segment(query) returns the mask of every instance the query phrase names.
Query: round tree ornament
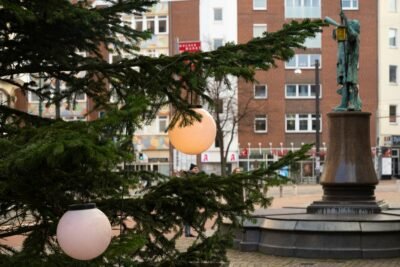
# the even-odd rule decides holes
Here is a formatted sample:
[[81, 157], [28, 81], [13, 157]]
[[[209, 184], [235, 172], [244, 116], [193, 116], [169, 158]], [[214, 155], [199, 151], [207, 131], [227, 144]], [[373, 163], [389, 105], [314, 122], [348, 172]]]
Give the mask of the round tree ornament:
[[102, 254], [107, 248], [111, 240], [112, 234], [111, 225], [106, 215], [96, 207], [95, 203], [87, 203], [89, 204], [71, 205], [68, 210], [61, 218], [57, 227], [57, 240], [62, 250], [69, 256], [75, 259], [82, 260], [90, 260], [95, 258]]
[[182, 120], [179, 120], [174, 128], [168, 131], [170, 141], [177, 150], [186, 154], [195, 155], [199, 154], [205, 151], [212, 145], [215, 140], [216, 134], [216, 124], [213, 118], [209, 112], [200, 107], [197, 107], [192, 110], [201, 115], [201, 121], [194, 120], [191, 125], [183, 126], [185, 127], [179, 127]]

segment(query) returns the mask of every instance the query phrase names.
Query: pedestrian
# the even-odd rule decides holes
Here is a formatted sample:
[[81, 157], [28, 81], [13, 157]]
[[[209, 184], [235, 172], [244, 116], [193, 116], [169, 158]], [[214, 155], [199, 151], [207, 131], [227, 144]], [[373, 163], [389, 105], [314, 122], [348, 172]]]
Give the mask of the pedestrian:
[[[192, 163], [190, 166], [188, 173], [188, 175], [194, 175], [198, 173], [200, 171], [197, 165]], [[189, 223], [185, 221], [184, 226], [185, 237], [193, 237], [195, 236], [191, 234], [191, 228]]]
[[198, 167], [198, 166], [192, 163], [190, 166], [189, 171], [189, 173], [194, 174], [200, 173], [198, 172], [200, 171]]
[[237, 167], [233, 169], [232, 174], [242, 173], [241, 172], [241, 168], [239, 167]]

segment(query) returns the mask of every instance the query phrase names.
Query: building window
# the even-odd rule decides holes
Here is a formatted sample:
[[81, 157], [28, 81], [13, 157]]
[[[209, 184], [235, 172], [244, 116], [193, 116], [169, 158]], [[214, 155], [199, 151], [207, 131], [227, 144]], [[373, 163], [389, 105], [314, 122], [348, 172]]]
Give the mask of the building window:
[[321, 38], [321, 33], [316, 33], [315, 37], [310, 37], [305, 40], [304, 45], [305, 47], [310, 48], [321, 48], [321, 43], [322, 45]]
[[[290, 99], [306, 98], [310, 99], [315, 98], [316, 93], [315, 86], [316, 85], [310, 84], [286, 84], [285, 87], [285, 98]], [[319, 97], [320, 99], [322, 95], [321, 90], [321, 86], [320, 84], [319, 93]]]
[[316, 128], [316, 115], [314, 114], [286, 114], [285, 118], [286, 132], [297, 132], [301, 133], [310, 132], [315, 132]]
[[168, 17], [166, 16], [151, 16], [135, 15], [134, 18], [134, 28], [139, 31], [149, 31], [154, 34], [167, 34], [168, 32]]
[[345, 10], [352, 10], [357, 9], [359, 8], [359, 4], [358, 2], [360, 1], [356, 0], [342, 0], [342, 8]]
[[392, 83], [397, 83], [397, 66], [395, 65], [390, 65], [389, 68], [389, 82]]
[[256, 84], [258, 85], [254, 85], [254, 98], [257, 99], [266, 99], [267, 97], [267, 87], [266, 85], [262, 85]]
[[266, 10], [267, 8], [267, 0], [253, 0], [253, 9], [256, 10]]
[[146, 25], [147, 25], [145, 30], [146, 30], [154, 34], [156, 33], [155, 28], [156, 30], [155, 23], [155, 17], [153, 16], [147, 16], [146, 19]]
[[388, 2], [389, 6], [388, 8], [390, 12], [397, 12], [397, 0], [389, 0]]
[[74, 96], [76, 101], [81, 102], [85, 102], [86, 100], [86, 94], [84, 93], [75, 93]]
[[155, 49], [150, 49], [146, 50], [144, 54], [150, 57], [158, 57], [159, 55], [157, 50]]
[[223, 39], [221, 38], [214, 38], [213, 41], [213, 48], [214, 50], [222, 46], [223, 46]]
[[159, 132], [161, 133], [165, 133], [166, 130], [168, 126], [168, 117], [166, 116], [158, 116], [158, 122]]
[[285, 18], [321, 18], [321, 1], [319, 0], [285, 0]]
[[319, 54], [296, 54], [296, 55], [289, 60], [290, 61], [285, 62], [285, 68], [288, 69], [294, 69], [301, 68], [305, 69], [310, 68], [314, 68], [315, 64], [315, 60], [319, 60], [320, 67], [321, 69], [321, 55]]
[[390, 28], [389, 31], [389, 47], [397, 47], [397, 29], [393, 28]]
[[135, 24], [135, 29], [139, 31], [143, 31], [143, 27], [144, 29], [143, 24], [144, 26], [143, 21], [143, 16], [137, 15], [135, 15], [134, 18], [135, 23], [134, 26]]
[[254, 131], [257, 133], [266, 133], [267, 131], [267, 116], [265, 115], [257, 115], [255, 116], [254, 125]]
[[223, 19], [223, 9], [221, 8], [214, 8], [214, 21], [219, 22], [221, 22]]
[[98, 118], [100, 118], [100, 119], [105, 117], [106, 116], [106, 112], [105, 111], [101, 111], [99, 112], [98, 113]]
[[168, 33], [167, 24], [168, 26], [168, 21], [167, 16], [158, 16], [158, 33]]
[[260, 37], [262, 37], [264, 32], [268, 31], [267, 30], [267, 25], [265, 24], [253, 24], [253, 38]]
[[397, 106], [395, 105], [390, 105], [389, 108], [389, 122], [392, 123], [397, 123]]

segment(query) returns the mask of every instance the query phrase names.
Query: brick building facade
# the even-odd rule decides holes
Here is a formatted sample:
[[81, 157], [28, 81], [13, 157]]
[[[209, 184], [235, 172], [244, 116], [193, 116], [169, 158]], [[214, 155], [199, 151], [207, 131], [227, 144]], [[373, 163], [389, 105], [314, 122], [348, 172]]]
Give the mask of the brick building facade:
[[[297, 65], [292, 67], [285, 66], [285, 62], [278, 62], [278, 68], [265, 72], [259, 71], [256, 76], [260, 85], [265, 85], [267, 93], [265, 98], [256, 99], [250, 104], [253, 110], [239, 129], [240, 144], [262, 143], [262, 147], [268, 147], [269, 143], [276, 148], [283, 142], [283, 147], [298, 147], [303, 143], [315, 143], [315, 132], [312, 115], [315, 114], [315, 96], [312, 92], [312, 87], [315, 83], [315, 69], [312, 64], [314, 58], [319, 58], [321, 65], [319, 71], [321, 88], [320, 95], [320, 102], [322, 126], [320, 138], [322, 143], [329, 145], [326, 114], [339, 104], [341, 95], [337, 95], [336, 72], [337, 43], [332, 37], [332, 26], [324, 29], [320, 39], [309, 42], [309, 49], [296, 51]], [[252, 3], [260, 1], [238, 1], [238, 39], [241, 44], [250, 40], [257, 32], [256, 27], [264, 25], [267, 31], [275, 31], [281, 28], [283, 23], [286, 23], [293, 19], [302, 19], [306, 13], [311, 18], [322, 19], [328, 16], [340, 22], [340, 1], [309, 1], [310, 7], [303, 5], [308, 1], [300, 1], [303, 6], [295, 6], [295, 1], [288, 0], [276, 1], [268, 1], [266, 9], [255, 9]], [[360, 4], [356, 7], [344, 8], [344, 12], [349, 19], [356, 18], [361, 22], [359, 73], [359, 83], [360, 93], [363, 103], [363, 111], [372, 113], [371, 118], [371, 145], [375, 147], [376, 141], [375, 114], [377, 106], [377, 1], [354, 1]], [[255, 96], [255, 85], [241, 81], [240, 86], [239, 104], [247, 101], [241, 101]], [[260, 115], [267, 116], [267, 127], [266, 132], [256, 133], [253, 126], [255, 118]], [[295, 115], [295, 130], [289, 129], [288, 121], [291, 115]], [[300, 130], [298, 125], [302, 119], [303, 126], [307, 122], [307, 130]], [[296, 84], [296, 92], [288, 91], [287, 85], [293, 89]], [[312, 116], [303, 119], [299, 116], [303, 114]], [[301, 74], [295, 74], [295, 70], [301, 68]], [[287, 11], [292, 7], [298, 10], [294, 12]], [[302, 60], [306, 61], [308, 56], [308, 63], [303, 64]], [[308, 89], [304, 88], [299, 85], [307, 85]]]

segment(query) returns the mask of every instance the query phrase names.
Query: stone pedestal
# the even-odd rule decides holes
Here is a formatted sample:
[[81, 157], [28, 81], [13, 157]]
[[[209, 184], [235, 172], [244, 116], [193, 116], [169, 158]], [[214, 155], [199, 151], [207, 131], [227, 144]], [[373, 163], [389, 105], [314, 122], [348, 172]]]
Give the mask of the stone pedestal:
[[234, 236], [234, 247], [243, 251], [258, 251], [266, 254], [290, 257], [343, 259], [366, 258], [387, 258], [400, 256], [400, 210], [390, 210], [377, 214], [341, 215], [312, 214], [306, 213], [305, 209], [295, 209], [286, 208], [280, 209], [257, 210], [252, 219], [245, 221], [243, 227], [237, 230]]
[[258, 251], [272, 255], [314, 258], [367, 258], [400, 257], [400, 209], [386, 209], [387, 205], [382, 201], [377, 201], [374, 193], [375, 187], [378, 182], [373, 166], [370, 142], [370, 113], [358, 112], [338, 112], [328, 114], [329, 132], [329, 147], [321, 180], [324, 192], [321, 200], [313, 203], [305, 209], [286, 208], [274, 210], [257, 210], [253, 215], [251, 220], [245, 220], [241, 229], [237, 229], [234, 241], [234, 246], [244, 251]]
[[311, 204], [307, 209], [307, 213], [320, 214], [359, 214], [378, 213], [386, 207], [384, 203], [377, 201], [374, 194], [375, 186], [378, 182], [372, 160], [370, 140], [370, 113], [362, 112], [336, 112], [328, 114], [329, 134], [329, 147], [324, 166], [324, 171], [321, 177], [321, 185], [323, 186], [324, 194], [321, 201], [317, 201]]

